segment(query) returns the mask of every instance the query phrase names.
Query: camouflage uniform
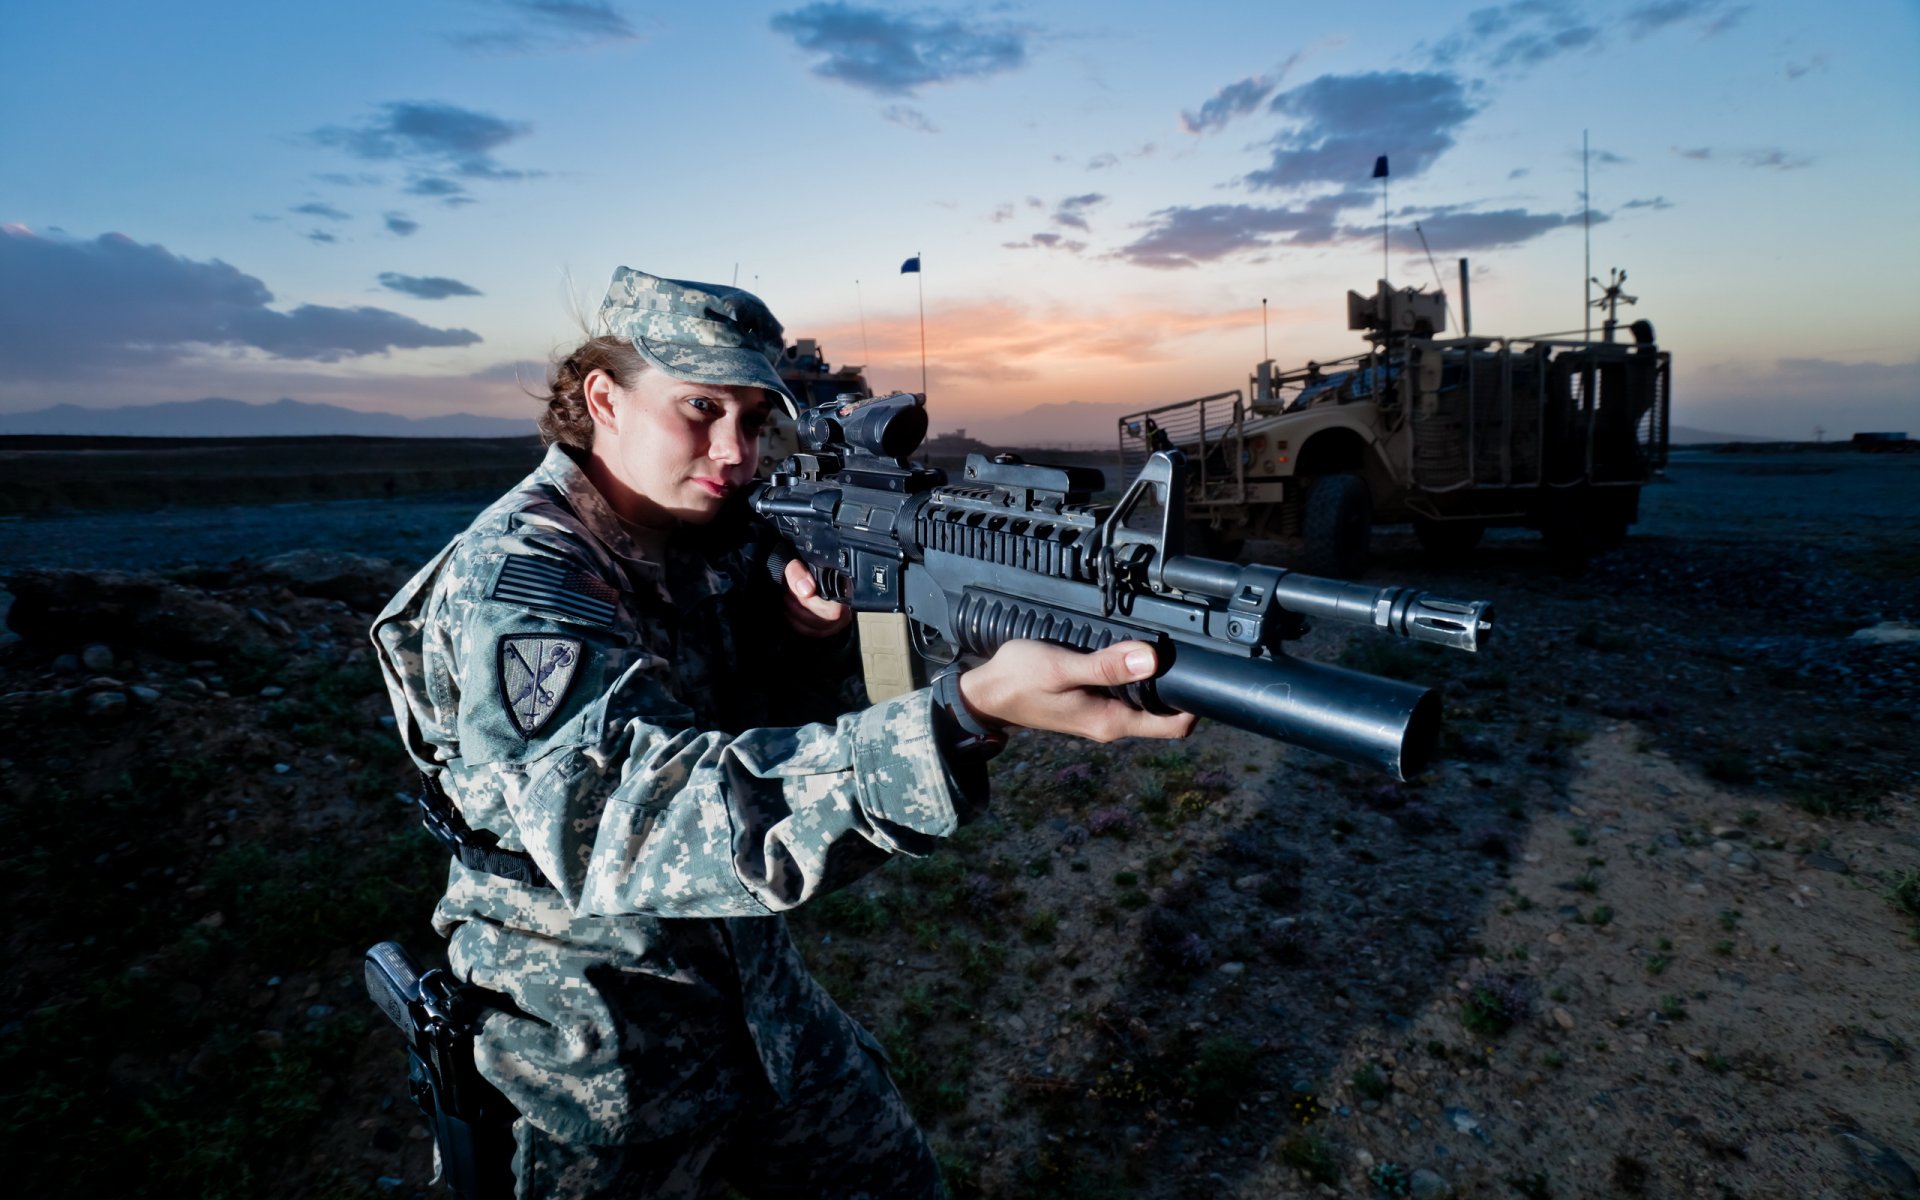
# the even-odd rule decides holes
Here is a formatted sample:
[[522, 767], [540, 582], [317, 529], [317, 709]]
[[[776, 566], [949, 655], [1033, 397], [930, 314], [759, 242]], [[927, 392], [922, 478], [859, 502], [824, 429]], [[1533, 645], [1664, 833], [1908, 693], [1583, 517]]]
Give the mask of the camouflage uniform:
[[871, 871], [891, 853], [925, 854], [985, 802], [984, 771], [950, 763], [951, 722], [923, 690], [841, 716], [833, 693], [849, 673], [848, 639], [808, 639], [789, 632], [751, 515], [730, 511], [708, 526], [678, 530], [662, 554], [647, 552], [620, 522], [567, 449], [553, 445], [542, 464], [421, 570], [382, 612], [372, 630], [406, 746], [419, 765], [439, 778], [470, 826], [532, 856], [553, 887], [526, 886], [454, 863], [434, 918], [456, 975], [509, 997], [525, 1015], [492, 1015], [475, 1043], [479, 1070], [517, 1106], [521, 1194], [590, 1195], [612, 1188], [648, 1195], [698, 1195], [713, 1169], [764, 1195], [925, 1195], [937, 1188], [930, 1154], [881, 1068], [879, 1047], [809, 976], [778, 914]]

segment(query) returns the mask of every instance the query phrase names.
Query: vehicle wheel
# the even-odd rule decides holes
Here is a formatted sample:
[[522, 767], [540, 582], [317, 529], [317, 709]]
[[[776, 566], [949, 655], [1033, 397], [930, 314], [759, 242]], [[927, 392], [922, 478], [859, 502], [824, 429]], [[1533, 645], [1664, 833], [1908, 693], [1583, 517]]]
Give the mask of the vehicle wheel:
[[1413, 522], [1414, 532], [1422, 547], [1433, 554], [1447, 556], [1459, 555], [1470, 551], [1480, 543], [1485, 533], [1485, 524], [1476, 520], [1449, 520], [1443, 521], [1416, 517]]
[[1308, 573], [1337, 578], [1355, 578], [1364, 570], [1368, 556], [1371, 527], [1371, 501], [1365, 481], [1356, 474], [1335, 474], [1316, 479], [1308, 490], [1303, 525], [1305, 548], [1303, 567]]
[[1596, 550], [1611, 550], [1620, 548], [1625, 542], [1637, 508], [1637, 489], [1613, 489], [1595, 497], [1590, 520], [1590, 540]]

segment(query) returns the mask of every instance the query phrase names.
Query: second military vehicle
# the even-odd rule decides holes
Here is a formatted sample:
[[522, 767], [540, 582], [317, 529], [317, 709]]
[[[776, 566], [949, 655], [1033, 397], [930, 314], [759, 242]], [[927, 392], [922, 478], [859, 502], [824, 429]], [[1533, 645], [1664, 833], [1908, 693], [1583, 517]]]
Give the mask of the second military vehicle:
[[1539, 529], [1556, 552], [1575, 557], [1619, 543], [1637, 517], [1641, 487], [1661, 475], [1667, 462], [1671, 355], [1656, 346], [1650, 322], [1634, 321], [1629, 342], [1615, 341], [1621, 274], [1607, 291], [1605, 334], [1596, 342], [1579, 335], [1445, 338], [1446, 295], [1380, 283], [1372, 296], [1348, 292], [1349, 329], [1364, 331], [1371, 348], [1350, 358], [1279, 372], [1271, 360], [1259, 364], [1247, 387], [1133, 413], [1119, 420], [1120, 478], [1132, 478], [1153, 450], [1178, 447], [1189, 457], [1187, 514], [1197, 553], [1236, 558], [1247, 539], [1294, 539], [1300, 546], [1295, 566], [1314, 574], [1352, 578], [1364, 569], [1373, 525], [1410, 522], [1423, 545], [1438, 552], [1465, 552], [1493, 525]]

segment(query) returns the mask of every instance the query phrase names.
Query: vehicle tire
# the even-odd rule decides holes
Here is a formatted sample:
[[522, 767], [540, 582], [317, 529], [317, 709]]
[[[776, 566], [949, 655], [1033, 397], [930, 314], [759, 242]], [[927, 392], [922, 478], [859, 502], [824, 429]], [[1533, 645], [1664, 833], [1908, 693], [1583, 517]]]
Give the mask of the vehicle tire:
[[1455, 556], [1467, 553], [1479, 544], [1485, 533], [1485, 524], [1477, 520], [1438, 520], [1416, 517], [1413, 522], [1415, 535], [1423, 548], [1436, 556]]
[[1624, 545], [1637, 508], [1638, 489], [1608, 489], [1595, 497], [1590, 519], [1590, 539], [1595, 550], [1614, 550]]
[[1304, 552], [1301, 567], [1310, 574], [1339, 578], [1356, 578], [1364, 569], [1368, 557], [1371, 528], [1371, 500], [1365, 481], [1356, 474], [1333, 474], [1316, 479], [1308, 488], [1303, 525]]

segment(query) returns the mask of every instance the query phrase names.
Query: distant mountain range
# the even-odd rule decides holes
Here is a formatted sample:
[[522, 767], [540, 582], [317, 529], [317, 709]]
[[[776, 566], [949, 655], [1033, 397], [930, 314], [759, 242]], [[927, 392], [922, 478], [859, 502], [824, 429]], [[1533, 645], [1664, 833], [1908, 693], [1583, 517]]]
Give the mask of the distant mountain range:
[[221, 398], [114, 408], [90, 408], [67, 404], [22, 413], [0, 414], [0, 435], [55, 435], [171, 437], [267, 437], [334, 436], [472, 438], [531, 436], [537, 432], [533, 419], [498, 418], [459, 413], [434, 417], [412, 418], [283, 398], [267, 405]]
[[[497, 418], [465, 413], [415, 418], [284, 398], [267, 405], [220, 398], [207, 399], [115, 408], [91, 408], [65, 404], [23, 413], [0, 414], [0, 435], [60, 435], [170, 437], [269, 437], [336, 436], [456, 438], [530, 437], [537, 431], [532, 418]], [[1006, 416], [976, 415], [961, 426], [940, 421], [939, 433], [963, 427], [968, 436], [990, 445], [1099, 447], [1115, 444], [1117, 418], [1140, 411], [1142, 405], [1076, 401], [1043, 405]], [[1670, 441], [1676, 445], [1778, 440], [1673, 426]]]

